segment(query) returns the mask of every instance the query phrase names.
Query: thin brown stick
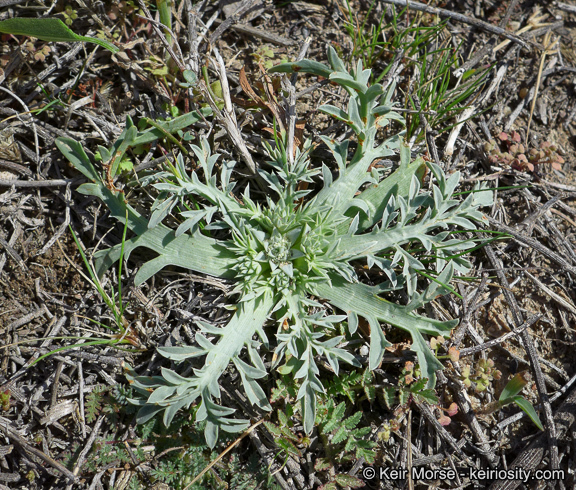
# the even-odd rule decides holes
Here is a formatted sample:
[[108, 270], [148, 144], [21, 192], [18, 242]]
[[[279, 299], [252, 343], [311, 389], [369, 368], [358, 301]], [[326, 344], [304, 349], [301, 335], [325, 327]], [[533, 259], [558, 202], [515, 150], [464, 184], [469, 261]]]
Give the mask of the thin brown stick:
[[480, 20], [472, 18], [462, 14], [422, 4], [418, 2], [403, 0], [380, 0], [384, 3], [390, 4], [401, 7], [407, 7], [410, 9], [436, 15], [440, 17], [448, 18], [471, 25], [505, 38], [520, 45], [525, 48], [529, 49], [530, 45], [517, 36], [508, 32], [501, 28]]
[[504, 29], [505, 29], [513, 11], [518, 3], [519, 0], [512, 0], [510, 3], [504, 16], [500, 22], [498, 26]]
[[413, 402], [418, 408], [421, 413], [426, 419], [435, 429], [440, 438], [446, 442], [462, 459], [467, 459], [465, 455], [458, 445], [456, 440], [446, 430], [437, 420], [426, 402], [422, 402], [414, 398]]
[[194, 478], [190, 484], [186, 486], [184, 490], [186, 490], [195, 483], [208, 471], [229, 452], [243, 439], [253, 431], [257, 427], [264, 422], [263, 418], [248, 428], [246, 431], [231, 444], [216, 458]]
[[552, 5], [561, 10], [572, 13], [576, 13], [576, 6], [570, 5], [565, 3], [554, 1]]
[[[247, 24], [233, 24], [229, 27], [233, 30], [246, 35], [262, 39], [263, 41], [285, 47], [290, 47], [296, 45], [297, 41], [281, 36], [277, 35], [272, 32], [269, 32], [263, 29], [253, 27]], [[213, 23], [220, 25], [224, 22], [217, 18]]]
[[75, 183], [79, 181], [79, 179], [59, 179], [49, 180], [27, 181], [15, 179], [16, 180], [0, 180], [0, 187], [27, 187], [31, 188], [46, 187], [56, 187], [65, 186], [71, 183]]
[[10, 439], [20, 446], [24, 451], [37, 457], [64, 475], [69, 481], [76, 481], [76, 476], [67, 468], [27, 442], [9, 422], [8, 419], [0, 417], [0, 430]]
[[[558, 445], [557, 432], [542, 371], [538, 359], [538, 354], [534, 345], [532, 338], [527, 330], [523, 330], [520, 335], [523, 346], [529, 359], [539, 396], [544, 409], [544, 417], [550, 453], [550, 461], [552, 469], [559, 469], [559, 464]], [[523, 317], [512, 291], [507, 288], [508, 282], [502, 269], [502, 262], [496, 255], [491, 245], [487, 244], [484, 248], [485, 252], [496, 271], [497, 276], [503, 288], [503, 294], [509, 306], [517, 328], [523, 323]]]
[[237, 10], [229, 17], [219, 25], [209, 38], [209, 44], [211, 45], [215, 43], [215, 41], [219, 39], [225, 31], [239, 20], [246, 15], [251, 13], [256, 15], [256, 10], [259, 16], [266, 9], [263, 5], [257, 3], [257, 0], [245, 0], [239, 4]]
[[[287, 113], [288, 117], [287, 125], [288, 123], [287, 148], [287, 153], [290, 164], [293, 164], [294, 160], [294, 140], [296, 120], [297, 117], [296, 112], [296, 89], [297, 73], [295, 73], [290, 77], [290, 82], [287, 87], [289, 93]], [[311, 37], [308, 37], [305, 41], [300, 50], [297, 61], [301, 61], [304, 57], [311, 43]]]
[[94, 442], [95, 441], [101, 426], [104, 421], [105, 416], [100, 416], [97, 420], [93, 427], [90, 435], [87, 441], [85, 442], [84, 447], [80, 453], [74, 467], [73, 474], [78, 476], [80, 469], [84, 463], [88, 454], [90, 451]]
[[460, 414], [464, 417], [470, 429], [478, 442], [477, 448], [486, 459], [490, 467], [494, 468], [498, 466], [499, 459], [495, 452], [495, 449], [490, 446], [489, 440], [482, 427], [477, 419], [468, 396], [466, 388], [460, 380], [454, 377], [446, 378], [441, 371], [438, 375], [439, 381], [447, 382], [452, 389], [459, 407]]
[[523, 323], [518, 327], [511, 331], [506, 333], [499, 337], [479, 345], [468, 348], [462, 349], [459, 352], [460, 358], [477, 353], [483, 351], [500, 344], [508, 339], [513, 336], [518, 335], [525, 330], [529, 328], [537, 322], [542, 316], [541, 313], [532, 317], [528, 320]]
[[502, 231], [511, 235], [517, 241], [533, 248], [560, 266], [562, 271], [571, 273], [576, 276], [576, 268], [566, 261], [565, 259], [542, 244], [539, 241], [519, 233], [519, 232], [510, 227], [505, 225], [497, 220], [490, 218], [488, 218], [491, 225], [497, 227], [499, 231]]

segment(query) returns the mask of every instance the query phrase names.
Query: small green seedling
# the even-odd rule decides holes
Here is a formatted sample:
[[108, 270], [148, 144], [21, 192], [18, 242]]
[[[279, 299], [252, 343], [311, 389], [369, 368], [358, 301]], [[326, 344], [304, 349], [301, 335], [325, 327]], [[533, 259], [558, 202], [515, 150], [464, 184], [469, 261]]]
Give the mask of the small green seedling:
[[532, 404], [519, 394], [527, 384], [527, 379], [520, 373], [514, 376], [507, 384], [501, 394], [497, 403], [500, 408], [511, 403], [515, 403], [521, 410], [525, 412], [532, 421], [540, 430], [544, 430], [543, 426]]

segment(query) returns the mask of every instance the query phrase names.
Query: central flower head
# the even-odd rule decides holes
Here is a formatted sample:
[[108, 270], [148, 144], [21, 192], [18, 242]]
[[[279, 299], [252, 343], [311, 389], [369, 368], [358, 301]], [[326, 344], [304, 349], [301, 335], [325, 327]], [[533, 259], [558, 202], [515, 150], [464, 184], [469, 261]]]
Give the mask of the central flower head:
[[282, 234], [276, 229], [275, 229], [272, 235], [264, 243], [266, 258], [278, 266], [287, 262], [291, 257], [291, 252], [292, 242], [286, 235]]

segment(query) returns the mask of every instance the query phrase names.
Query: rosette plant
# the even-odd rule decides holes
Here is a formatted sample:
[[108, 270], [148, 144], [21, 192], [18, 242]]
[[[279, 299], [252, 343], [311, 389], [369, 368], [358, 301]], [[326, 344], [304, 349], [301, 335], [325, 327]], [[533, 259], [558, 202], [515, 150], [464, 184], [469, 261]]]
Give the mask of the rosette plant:
[[[360, 367], [360, 355], [345, 346], [356, 335], [361, 317], [370, 325], [368, 366], [373, 369], [379, 366], [388, 345], [382, 325], [395, 326], [409, 333], [423, 375], [433, 387], [436, 371], [443, 368], [425, 340], [425, 335], [447, 336], [458, 321], [441, 321], [420, 316], [415, 310], [450, 290], [449, 283], [455, 271], [466, 272], [471, 264], [462, 256], [474, 243], [456, 237], [455, 228], [476, 229], [473, 221], [483, 219], [479, 207], [491, 203], [491, 192], [478, 188], [461, 201], [452, 196], [459, 181], [458, 171], [446, 178], [441, 168], [420, 158], [414, 159], [399, 135], [377, 142], [380, 129], [403, 118], [393, 110], [394, 86], [368, 85], [371, 70], [364, 70], [361, 62], [349, 73], [332, 48], [328, 49], [329, 66], [308, 60], [276, 66], [271, 72], [305, 72], [326, 77], [349, 92], [347, 109], [324, 105], [319, 109], [350, 126], [358, 142], [352, 153], [348, 140], [340, 142], [322, 137], [335, 159], [337, 172], [323, 163], [319, 169], [311, 166], [309, 141], [290, 158], [282, 134], [266, 147], [269, 160], [257, 171], [268, 187], [266, 197], [258, 199], [249, 184], [237, 193], [233, 161], [222, 161], [205, 139], [192, 147], [197, 163], [196, 170], [188, 171], [182, 153], [165, 169], [147, 180], [159, 193], [147, 217], [136, 211], [113, 186], [98, 174], [79, 143], [61, 137], [56, 144], [68, 159], [93, 182], [81, 185], [80, 192], [98, 197], [108, 206], [111, 215], [127, 225], [134, 235], [123, 244], [126, 255], [141, 246], [156, 252], [157, 257], [143, 264], [134, 278], [137, 286], [166, 266], [177, 266], [234, 282], [235, 311], [224, 328], [199, 321], [195, 345], [157, 348], [159, 353], [178, 364], [193, 365], [193, 374], [187, 377], [165, 367], [158, 376], [139, 376], [128, 367], [127, 376], [142, 397], [131, 401], [141, 405], [137, 420], [142, 423], [161, 412], [168, 426], [178, 410], [194, 408], [195, 421], [204, 422], [207, 443], [214, 447], [220, 430], [235, 432], [245, 429], [250, 422], [232, 417], [234, 410], [223, 405], [219, 380], [232, 365], [237, 370], [249, 401], [264, 410], [271, 410], [266, 394], [258, 381], [269, 374], [262, 358], [273, 349], [271, 366], [298, 379], [304, 429], [309, 433], [314, 426], [317, 394], [323, 390], [318, 363], [323, 359], [338, 376], [341, 362]], [[140, 133], [129, 119], [126, 128], [112, 149], [99, 151], [109, 166], [128, 146], [151, 139], [150, 134]], [[96, 254], [98, 271], [103, 272], [120, 257], [121, 244]], [[385, 179], [372, 162], [399, 153], [399, 167]], [[162, 223], [176, 208], [180, 223], [175, 230]], [[430, 190], [421, 189], [426, 166], [430, 171]], [[406, 305], [391, 301], [403, 289]]]

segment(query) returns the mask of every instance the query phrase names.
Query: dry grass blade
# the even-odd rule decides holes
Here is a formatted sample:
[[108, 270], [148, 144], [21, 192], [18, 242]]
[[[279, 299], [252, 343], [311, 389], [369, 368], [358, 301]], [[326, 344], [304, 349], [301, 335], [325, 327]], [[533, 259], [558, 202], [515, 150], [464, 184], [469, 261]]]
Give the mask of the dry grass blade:
[[256, 175], [256, 165], [249, 150], [247, 148], [238, 126], [235, 112], [232, 104], [226, 70], [224, 62], [220, 54], [216, 48], [212, 48], [216, 59], [212, 61], [218, 73], [225, 105], [222, 112], [218, 107], [216, 102], [213, 97], [211, 92], [205, 83], [201, 83], [200, 88], [203, 94], [208, 101], [214, 113], [225, 128], [229, 137], [238, 151], [251, 174]]
[[548, 32], [544, 39], [544, 50], [541, 56], [539, 68], [535, 86], [535, 91], [532, 100], [532, 104], [530, 109], [530, 113], [527, 125], [526, 132], [526, 142], [529, 143], [530, 128], [532, 120], [533, 114], [537, 99], [540, 87], [540, 84], [546, 56], [553, 54], [558, 44], [558, 39], [551, 41], [551, 32]]

